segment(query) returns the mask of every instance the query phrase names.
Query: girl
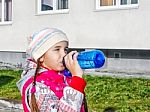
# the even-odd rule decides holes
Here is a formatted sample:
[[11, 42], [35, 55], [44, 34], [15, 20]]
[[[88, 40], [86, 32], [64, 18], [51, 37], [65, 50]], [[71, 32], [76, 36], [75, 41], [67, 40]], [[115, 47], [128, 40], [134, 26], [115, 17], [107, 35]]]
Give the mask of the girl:
[[[55, 28], [47, 28], [33, 34], [30, 38], [30, 43], [27, 52], [31, 58], [27, 60], [27, 65], [25, 69], [22, 74], [22, 78], [17, 83], [17, 85], [20, 91], [21, 91], [23, 108], [25, 112], [87, 112], [86, 103], [84, 99], [84, 89], [86, 85], [86, 81], [82, 78], [83, 72], [78, 63], [77, 58], [78, 53], [75, 51], [73, 51], [68, 54], [67, 55], [68, 43], [68, 39], [66, 36], [66, 34], [59, 30]], [[71, 73], [72, 75], [71, 77], [67, 77], [63, 75], [63, 71], [65, 68], [63, 64], [63, 57], [67, 68]]]

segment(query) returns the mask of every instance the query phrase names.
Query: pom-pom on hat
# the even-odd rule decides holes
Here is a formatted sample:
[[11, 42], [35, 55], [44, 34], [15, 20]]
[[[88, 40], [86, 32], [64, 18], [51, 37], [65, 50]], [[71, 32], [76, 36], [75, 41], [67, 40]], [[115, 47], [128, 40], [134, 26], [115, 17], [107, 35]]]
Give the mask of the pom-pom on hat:
[[43, 29], [37, 32], [30, 36], [29, 41], [30, 39], [29, 45], [26, 52], [28, 52], [26, 53], [32, 57], [30, 58], [32, 58], [36, 61], [50, 48], [57, 43], [63, 41], [67, 41], [68, 43], [68, 39], [65, 33], [58, 29], [54, 28], [46, 28], [44, 29]]

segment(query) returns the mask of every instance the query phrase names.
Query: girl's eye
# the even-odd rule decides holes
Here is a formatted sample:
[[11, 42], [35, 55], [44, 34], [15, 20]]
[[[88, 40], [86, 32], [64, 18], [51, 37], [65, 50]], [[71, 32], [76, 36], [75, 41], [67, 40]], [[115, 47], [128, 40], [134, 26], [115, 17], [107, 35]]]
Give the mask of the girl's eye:
[[59, 51], [59, 49], [54, 49], [54, 51]]

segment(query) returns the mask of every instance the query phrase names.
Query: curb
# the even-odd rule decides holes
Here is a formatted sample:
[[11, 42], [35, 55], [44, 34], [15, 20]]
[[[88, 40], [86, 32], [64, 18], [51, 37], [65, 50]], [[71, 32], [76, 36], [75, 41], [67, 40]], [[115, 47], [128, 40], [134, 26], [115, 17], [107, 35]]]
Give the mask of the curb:
[[0, 103], [2, 107], [13, 109], [23, 110], [23, 108], [22, 104], [15, 101], [10, 100], [0, 99]]
[[91, 75], [94, 74], [96, 76], [107, 76], [114, 77], [127, 78], [139, 78], [150, 79], [150, 74], [146, 74], [142, 73], [144, 74], [132, 73], [115, 73], [111, 72], [113, 73], [105, 72], [101, 72], [89, 71], [85, 71], [85, 74], [89, 75], [87, 74]]

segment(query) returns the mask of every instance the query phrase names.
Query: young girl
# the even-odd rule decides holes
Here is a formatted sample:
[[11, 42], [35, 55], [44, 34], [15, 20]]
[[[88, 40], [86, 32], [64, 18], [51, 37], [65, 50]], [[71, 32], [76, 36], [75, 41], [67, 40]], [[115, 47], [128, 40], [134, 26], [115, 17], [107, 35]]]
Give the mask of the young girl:
[[[59, 30], [55, 28], [47, 28], [33, 34], [30, 39], [30, 43], [27, 52], [30, 56], [30, 59], [27, 60], [27, 65], [25, 69], [22, 74], [22, 78], [17, 83], [17, 85], [20, 91], [21, 91], [23, 108], [25, 112], [85, 112], [87, 111], [86, 104], [84, 97], [85, 96], [84, 91], [86, 84], [85, 80], [82, 78], [83, 72], [78, 63], [77, 58], [78, 53], [75, 51], [73, 51], [68, 54], [67, 55], [68, 43], [68, 39], [66, 36], [66, 34]], [[64, 57], [65, 64], [68, 70], [71, 72], [72, 76], [68, 77], [63, 75], [63, 71], [65, 68], [63, 64], [63, 59]]]

